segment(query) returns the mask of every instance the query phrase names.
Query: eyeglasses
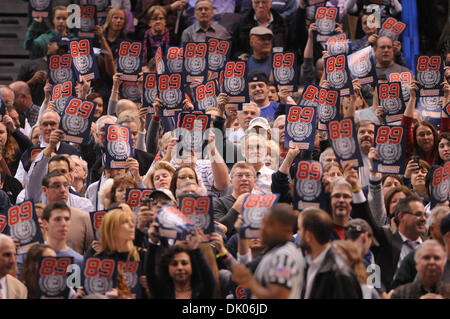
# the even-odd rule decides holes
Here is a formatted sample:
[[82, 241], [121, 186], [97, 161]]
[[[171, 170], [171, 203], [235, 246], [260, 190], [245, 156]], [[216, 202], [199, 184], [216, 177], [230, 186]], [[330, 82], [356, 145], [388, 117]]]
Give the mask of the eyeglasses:
[[412, 215], [416, 217], [425, 217], [426, 219], [426, 214], [427, 213], [418, 211], [416, 212], [402, 211], [402, 213]]
[[52, 127], [58, 125], [58, 123], [53, 121], [49, 122], [44, 122], [40, 124], [42, 127], [50, 126]]
[[250, 174], [236, 174], [232, 177], [236, 177], [238, 179], [243, 179], [245, 177], [247, 179], [253, 178], [254, 176]]
[[59, 189], [64, 188], [68, 189], [71, 186], [67, 183], [62, 184], [58, 183], [54, 183], [56, 184], [49, 185], [49, 188], [55, 189]]

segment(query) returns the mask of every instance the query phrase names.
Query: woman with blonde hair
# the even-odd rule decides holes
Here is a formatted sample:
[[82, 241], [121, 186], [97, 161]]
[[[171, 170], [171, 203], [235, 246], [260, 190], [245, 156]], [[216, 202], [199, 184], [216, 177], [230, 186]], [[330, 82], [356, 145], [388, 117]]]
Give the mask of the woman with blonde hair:
[[333, 242], [333, 246], [337, 249], [336, 250], [339, 254], [348, 264], [354, 272], [361, 286], [361, 289], [363, 293], [363, 299], [380, 299], [378, 292], [374, 288], [374, 287], [367, 284], [368, 273], [363, 263], [361, 255], [354, 243], [348, 240], [338, 240]]
[[126, 32], [127, 20], [126, 14], [124, 10], [119, 8], [112, 8], [108, 13], [104, 27], [103, 25], [104, 35], [111, 50], [113, 54], [115, 60], [118, 56], [118, 50], [122, 41], [128, 40]]
[[162, 188], [166, 189], [170, 189], [171, 180], [174, 173], [175, 169], [171, 164], [162, 160], [157, 162], [153, 168], [149, 173], [145, 179], [143, 183], [145, 187], [151, 188], [155, 188], [159, 189]]

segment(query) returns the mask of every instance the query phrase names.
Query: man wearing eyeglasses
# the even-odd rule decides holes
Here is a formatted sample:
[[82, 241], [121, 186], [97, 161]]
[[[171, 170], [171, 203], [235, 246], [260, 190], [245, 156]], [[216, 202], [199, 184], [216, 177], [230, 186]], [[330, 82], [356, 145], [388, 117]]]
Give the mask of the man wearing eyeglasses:
[[[60, 120], [60, 116], [55, 111], [49, 110], [45, 110], [40, 116], [39, 120], [40, 136], [40, 144], [27, 149], [22, 155], [20, 161], [15, 177], [18, 180], [24, 185], [28, 182], [28, 177], [31, 172], [29, 170], [32, 163], [35, 159], [33, 157], [47, 147], [49, 147], [52, 134], [54, 131], [58, 130]], [[80, 156], [78, 150], [69, 144], [58, 140], [52, 146], [52, 152], [59, 154], [67, 154]], [[53, 133], [54, 137], [57, 133]]]
[[[73, 207], [69, 207], [71, 212], [70, 217], [70, 228], [67, 237], [67, 241], [75, 251], [82, 255], [86, 252], [94, 238], [90, 220], [89, 214]], [[46, 198], [49, 205], [55, 202], [62, 202], [67, 203], [69, 196], [69, 188], [70, 186], [68, 176], [57, 170], [54, 170], [42, 179], [42, 191]]]
[[228, 230], [226, 234], [229, 239], [235, 232], [234, 225], [241, 211], [241, 209], [245, 196], [251, 193], [256, 184], [256, 172], [252, 165], [252, 164], [244, 162], [238, 162], [233, 167], [230, 173], [231, 180], [231, 184], [233, 188], [232, 194], [220, 197], [214, 200], [214, 220], [226, 226]]

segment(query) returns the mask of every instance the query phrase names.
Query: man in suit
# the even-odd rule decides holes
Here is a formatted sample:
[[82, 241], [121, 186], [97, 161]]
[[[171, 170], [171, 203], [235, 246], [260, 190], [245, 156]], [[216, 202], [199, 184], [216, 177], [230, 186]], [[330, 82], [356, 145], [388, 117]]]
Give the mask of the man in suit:
[[330, 236], [333, 230], [332, 220], [328, 213], [320, 209], [314, 208], [310, 208], [303, 211], [298, 220], [298, 227], [300, 239], [300, 247], [310, 254], [306, 257], [308, 264], [306, 271], [306, 278], [304, 287], [301, 298], [304, 299], [362, 299], [362, 293], [360, 285], [354, 273], [350, 267], [339, 255], [330, 242]]
[[414, 196], [409, 196], [399, 201], [395, 213], [396, 218], [398, 222], [398, 231], [393, 235], [389, 228], [378, 226], [373, 217], [362, 189], [356, 169], [349, 167], [344, 167], [344, 174], [351, 185], [353, 194], [352, 211], [351, 218], [361, 218], [367, 221], [372, 229], [379, 246], [373, 248], [376, 264], [380, 266], [381, 270], [381, 280], [388, 292], [394, 275], [402, 259], [423, 242], [421, 236], [425, 233], [426, 216], [424, 207], [420, 199]]
[[8, 236], [0, 233], [0, 299], [27, 299], [27, 289], [20, 281], [9, 274], [12, 270], [16, 268], [16, 249], [13, 240]]

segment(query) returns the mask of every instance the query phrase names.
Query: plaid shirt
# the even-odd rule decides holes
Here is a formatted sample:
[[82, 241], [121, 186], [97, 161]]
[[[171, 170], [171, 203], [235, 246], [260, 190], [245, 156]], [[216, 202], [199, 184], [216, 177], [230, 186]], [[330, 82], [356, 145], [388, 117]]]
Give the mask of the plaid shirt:
[[25, 117], [27, 118], [30, 125], [32, 127], [36, 124], [39, 116], [40, 107], [32, 103], [30, 107], [24, 112]]

